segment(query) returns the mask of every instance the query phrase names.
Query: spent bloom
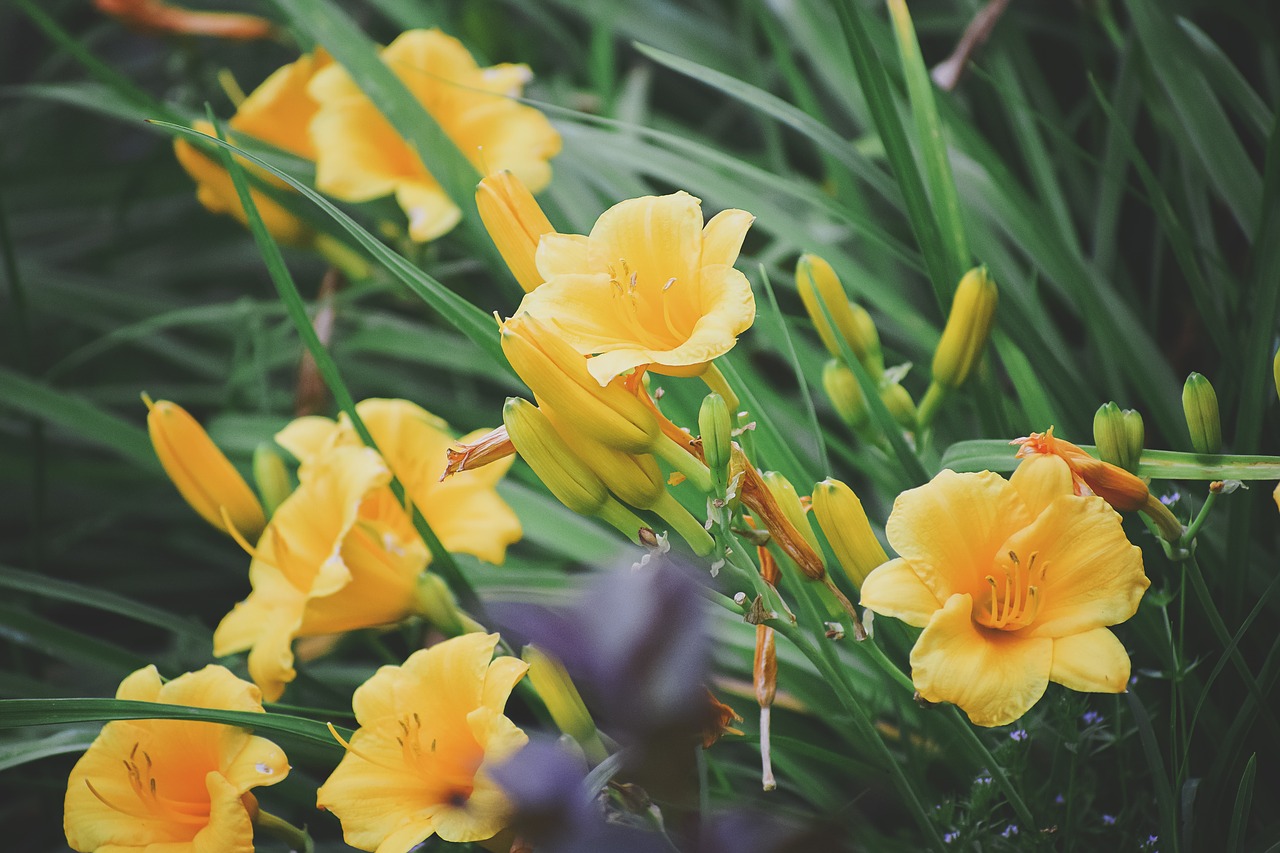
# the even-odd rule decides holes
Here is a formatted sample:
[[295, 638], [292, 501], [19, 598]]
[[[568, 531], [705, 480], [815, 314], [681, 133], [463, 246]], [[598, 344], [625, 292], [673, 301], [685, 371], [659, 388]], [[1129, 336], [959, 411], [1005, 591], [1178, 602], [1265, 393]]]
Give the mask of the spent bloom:
[[510, 657], [493, 658], [498, 634], [469, 633], [414, 653], [400, 666], [384, 666], [354, 693], [353, 708], [360, 726], [347, 746], [347, 754], [318, 792], [317, 806], [332, 811], [341, 820], [346, 842], [359, 849], [381, 853], [405, 853], [434, 834], [449, 842], [483, 841], [504, 830], [511, 813], [507, 799], [489, 773], [526, 744], [527, 736], [502, 713], [509, 694], [528, 668], [523, 661]]
[[592, 377], [602, 386], [624, 372], [643, 365], [658, 373], [681, 376], [700, 375], [711, 360], [729, 351], [755, 318], [755, 302], [748, 279], [733, 266], [754, 216], [742, 210], [724, 210], [704, 224], [700, 200], [684, 192], [659, 197], [649, 196], [622, 201], [601, 215], [588, 235], [543, 234], [537, 247], [536, 266], [543, 283], [526, 295], [518, 311], [555, 324], [566, 342], [583, 355], [594, 355], [587, 364]]
[[[235, 115], [227, 123], [229, 141], [236, 142], [236, 134], [244, 134], [307, 160], [315, 160], [315, 150], [307, 129], [318, 108], [308, 91], [308, 85], [315, 74], [331, 64], [331, 59], [322, 49], [305, 55], [275, 71], [240, 104]], [[211, 212], [229, 214], [245, 225], [247, 218], [229, 174], [217, 156], [201, 152], [184, 138], [174, 141], [175, 154], [181, 165], [197, 183], [197, 199]], [[250, 188], [252, 199], [270, 233], [278, 240], [294, 245], [305, 244], [314, 236], [312, 230], [283, 206], [257, 188]], [[255, 165], [242, 160], [241, 165], [249, 172], [272, 186], [285, 190], [285, 183]], [[211, 136], [214, 130], [207, 122], [199, 121], [193, 127]]]
[[100, 11], [113, 16], [134, 30], [148, 34], [174, 34], [197, 35], [236, 40], [253, 40], [271, 37], [275, 28], [269, 20], [255, 15], [236, 13], [195, 11], [158, 0], [94, 0], [94, 4]]
[[[252, 853], [257, 804], [251, 789], [281, 781], [290, 772], [286, 756], [274, 743], [239, 727], [189, 720], [120, 720], [107, 723], [70, 773], [65, 801], [64, 827], [69, 845], [77, 851], [123, 853], [164, 850], [168, 853]], [[259, 713], [263, 712], [259, 690], [222, 667], [211, 665], [163, 684], [154, 665], [130, 674], [118, 688], [116, 699]]]
[[[531, 77], [529, 67], [512, 63], [480, 68], [462, 43], [437, 29], [405, 31], [381, 52], [382, 59], [470, 161], [488, 171], [509, 170], [534, 192], [540, 190], [550, 182], [551, 170], [547, 161], [561, 149], [561, 138], [541, 112], [516, 100]], [[308, 89], [321, 106], [310, 126], [317, 153], [316, 187], [345, 201], [362, 202], [393, 194], [409, 220], [409, 236], [417, 242], [432, 240], [451, 230], [461, 218], [461, 213], [413, 146], [403, 139], [341, 66], [334, 66], [317, 75]]]
[[887, 525], [887, 536], [900, 556], [873, 571], [862, 587], [862, 604], [879, 614], [893, 616], [924, 629], [911, 653], [912, 679], [925, 700], [957, 704], [979, 726], [1011, 724], [1038, 702], [1050, 680], [1078, 691], [1123, 693], [1131, 667], [1125, 648], [1108, 628], [1132, 617], [1148, 584], [1139, 549], [1126, 539], [1119, 517], [1101, 498], [1076, 496], [1068, 464], [1054, 455], [1025, 459], [1009, 481], [991, 472], [960, 474], [944, 470], [929, 483], [899, 495]]

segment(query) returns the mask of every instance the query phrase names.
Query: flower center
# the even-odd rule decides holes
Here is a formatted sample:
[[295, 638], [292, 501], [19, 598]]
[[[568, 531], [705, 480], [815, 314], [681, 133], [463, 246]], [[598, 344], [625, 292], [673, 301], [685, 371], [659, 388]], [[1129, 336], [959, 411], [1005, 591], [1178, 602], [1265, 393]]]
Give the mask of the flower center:
[[1024, 565], [1015, 552], [1010, 551], [1008, 555], [1010, 564], [1002, 570], [1002, 578], [990, 573], [985, 579], [988, 589], [980, 596], [975, 606], [973, 616], [974, 620], [985, 627], [1009, 631], [1015, 631], [1030, 625], [1035, 619], [1042, 604], [1041, 590], [1047, 569], [1047, 563], [1042, 561], [1037, 567], [1038, 552], [1033, 552]]
[[[633, 334], [636, 340], [656, 349], [670, 348], [672, 342], [660, 340], [661, 331], [641, 320], [639, 273], [631, 270], [627, 260], [619, 258], [618, 266], [610, 265], [606, 266], [614, 302], [615, 311], [623, 326]], [[679, 281], [676, 277], [670, 277], [658, 292], [663, 324], [667, 333], [676, 340], [682, 342], [688, 338], [688, 333], [681, 332], [676, 326], [671, 314], [671, 306], [667, 296]]]
[[140, 820], [159, 819], [172, 822], [203, 825], [209, 821], [209, 804], [170, 799], [159, 794], [151, 757], [146, 751], [141, 751], [139, 759], [139, 744], [135, 743], [127, 759], [123, 760], [130, 784], [138, 801], [137, 806], [131, 803], [124, 805], [111, 802], [98, 791], [87, 778], [85, 782], [91, 793], [105, 805], [115, 811]]

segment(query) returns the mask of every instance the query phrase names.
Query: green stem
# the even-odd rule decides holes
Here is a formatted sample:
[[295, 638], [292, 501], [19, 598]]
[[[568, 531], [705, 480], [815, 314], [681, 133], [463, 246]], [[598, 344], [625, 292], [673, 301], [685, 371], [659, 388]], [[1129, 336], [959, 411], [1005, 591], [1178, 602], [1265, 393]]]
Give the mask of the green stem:
[[687, 510], [668, 492], [664, 490], [658, 502], [650, 509], [670, 525], [689, 545], [697, 556], [705, 557], [713, 553], [715, 546], [714, 539], [697, 519]]
[[296, 853], [314, 853], [314, 844], [308, 833], [303, 829], [297, 827], [278, 817], [260, 809], [254, 822], [255, 830], [260, 829], [286, 844], [290, 850]]
[[596, 515], [622, 533], [634, 544], [640, 544], [638, 532], [642, 528], [647, 528], [648, 524], [621, 503], [610, 496], [596, 513]]
[[740, 404], [740, 400], [725, 376], [714, 363], [710, 362], [701, 376], [702, 380], [709, 390], [720, 395], [724, 400], [731, 414], [738, 411]]
[[1204, 502], [1198, 514], [1182, 535], [1180, 544], [1184, 547], [1188, 546], [1195, 538], [1217, 500], [1219, 493], [1211, 489], [1208, 493]]
[[712, 479], [709, 469], [701, 462], [667, 435], [659, 433], [659, 437], [652, 451], [654, 455], [666, 462], [689, 481], [699, 492], [706, 494], [712, 491]]
[[928, 388], [917, 410], [917, 419], [918, 425], [921, 430], [927, 429], [931, 424], [937, 412], [947, 396], [947, 389], [933, 381]]

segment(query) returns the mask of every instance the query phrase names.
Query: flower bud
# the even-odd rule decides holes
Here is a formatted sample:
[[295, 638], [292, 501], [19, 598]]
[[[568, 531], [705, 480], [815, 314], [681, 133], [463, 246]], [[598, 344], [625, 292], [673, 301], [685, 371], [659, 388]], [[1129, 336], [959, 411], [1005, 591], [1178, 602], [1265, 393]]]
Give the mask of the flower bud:
[[732, 421], [728, 406], [721, 395], [712, 392], [704, 398], [699, 414], [699, 428], [702, 445], [704, 461], [711, 472], [717, 484], [722, 490], [728, 484], [728, 470], [732, 453]]
[[1121, 511], [1141, 510], [1148, 505], [1149, 489], [1143, 480], [1116, 465], [1095, 458], [1074, 444], [1054, 436], [1051, 426], [1045, 433], [1033, 433], [1010, 443], [1020, 446], [1016, 456], [1023, 460], [1040, 455], [1055, 455], [1063, 459], [1070, 469], [1077, 494], [1095, 494], [1103, 498], [1114, 508]]
[[959, 283], [943, 333], [934, 356], [932, 366], [934, 383], [946, 389], [954, 389], [963, 385], [980, 359], [990, 334], [998, 298], [998, 292], [995, 283], [989, 276], [985, 267], [978, 267], [968, 272]]
[[553, 410], [547, 410], [546, 416], [560, 437], [601, 481], [607, 490], [629, 505], [642, 509], [651, 509], [666, 493], [665, 479], [653, 456], [647, 454], [633, 455], [605, 446], [576, 430]]
[[593, 515], [602, 507], [609, 494], [601, 479], [583, 462], [558, 433], [546, 415], [530, 402], [519, 398], [508, 398], [503, 409], [503, 420], [509, 436], [517, 451], [557, 499], [574, 512], [585, 515]]
[[517, 281], [526, 292], [532, 291], [544, 281], [535, 264], [537, 246], [542, 235], [555, 232], [553, 227], [527, 187], [510, 171], [503, 170], [490, 175], [480, 182], [476, 191], [476, 203], [482, 221], [496, 247]]
[[856, 588], [861, 588], [863, 581], [872, 570], [889, 559], [871, 528], [870, 523], [856, 494], [844, 483], [830, 477], [815, 486], [812, 498], [813, 511], [844, 572]]
[[275, 510], [293, 491], [293, 484], [282, 457], [272, 442], [264, 442], [259, 444], [255, 451], [252, 465], [254, 478], [267, 515], [273, 514]]
[[576, 687], [562, 664], [556, 659], [532, 644], [528, 644], [523, 649], [521, 657], [529, 667], [527, 677], [542, 700], [556, 725], [563, 733], [573, 738], [582, 748], [591, 763], [596, 765], [607, 757], [608, 753], [601, 740], [594, 723]]
[[[840, 335], [875, 379], [883, 373], [883, 358], [877, 333], [873, 321], [865, 310], [849, 302], [841, 282], [829, 263], [816, 255], [804, 254], [798, 260], [796, 270], [796, 284], [803, 303], [826, 349], [835, 358], [841, 358], [841, 348], [836, 335]], [[834, 323], [834, 332], [822, 308], [824, 303]]]
[[882, 401], [896, 422], [904, 429], [908, 431], [916, 431], [918, 422], [918, 415], [915, 403], [908, 391], [898, 383], [894, 382], [881, 386], [880, 395]]
[[187, 503], [209, 523], [224, 532], [229, 532], [223, 518], [223, 510], [238, 534], [250, 542], [255, 541], [266, 525], [265, 516], [256, 495], [231, 463], [190, 414], [177, 404], [164, 400], [153, 402], [143, 395], [149, 409], [147, 421], [150, 437], [160, 463]]
[[1198, 454], [1215, 454], [1220, 452], [1222, 442], [1218, 403], [1215, 391], [1207, 378], [1193, 371], [1188, 377], [1183, 389], [1182, 400], [1185, 417], [1191, 435], [1193, 447]]
[[1122, 410], [1112, 401], [1097, 409], [1094, 419], [1094, 436], [1099, 455], [1103, 461], [1117, 465], [1132, 473], [1136, 471], [1143, 444], [1144, 432], [1141, 415], [1133, 410]]
[[821, 579], [826, 572], [821, 559], [821, 547], [807, 517], [794, 486], [779, 472], [765, 472], [762, 476], [767, 489], [777, 508], [780, 517], [766, 517], [761, 519], [769, 530], [772, 536], [796, 563], [802, 572], [811, 579]]
[[455, 597], [441, 577], [429, 571], [424, 571], [418, 577], [415, 593], [415, 610], [447, 636], [453, 637], [467, 633], [484, 632], [484, 628], [458, 609]]
[[553, 330], [530, 315], [526, 314], [506, 320], [501, 335], [503, 351], [512, 366], [533, 392], [540, 403], [554, 410], [560, 418], [573, 424], [576, 429], [605, 445], [629, 453], [646, 453], [652, 450], [661, 433], [654, 414], [616, 378], [603, 388], [588, 372], [586, 359], [555, 334]]
[[870, 414], [866, 401], [856, 377], [850, 369], [837, 359], [828, 360], [824, 367], [822, 379], [824, 389], [837, 413], [845, 423], [855, 430], [863, 430], [870, 422]]

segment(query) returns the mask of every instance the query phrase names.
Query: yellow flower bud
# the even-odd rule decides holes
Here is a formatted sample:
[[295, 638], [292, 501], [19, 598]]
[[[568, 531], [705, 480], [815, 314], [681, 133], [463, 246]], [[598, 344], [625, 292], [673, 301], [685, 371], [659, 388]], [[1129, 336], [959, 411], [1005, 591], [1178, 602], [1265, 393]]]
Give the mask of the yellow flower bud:
[[721, 395], [712, 392], [704, 398], [699, 414], [699, 428], [704, 460], [720, 487], [726, 487], [728, 480], [728, 472], [732, 451], [732, 421], [728, 406]]
[[916, 431], [918, 420], [918, 412], [914, 401], [908, 391], [898, 383], [894, 382], [880, 386], [880, 398], [896, 422], [904, 429], [910, 431]]
[[553, 410], [548, 408], [544, 413], [561, 438], [602, 482], [607, 490], [629, 505], [642, 509], [650, 509], [667, 493], [665, 479], [653, 456], [647, 454], [633, 455], [606, 446], [577, 431]]
[[934, 383], [946, 389], [954, 389], [963, 385], [979, 360], [990, 334], [998, 298], [996, 284], [989, 276], [984, 266], [968, 271], [959, 284], [952, 303], [951, 311], [935, 354], [932, 365]]
[[556, 232], [530, 191], [513, 173], [504, 170], [490, 175], [480, 182], [476, 191], [476, 203], [483, 223], [498, 250], [517, 281], [526, 292], [530, 292], [544, 281], [535, 264], [536, 252], [541, 235]]
[[503, 419], [510, 439], [519, 453], [556, 498], [578, 514], [599, 516], [625, 533], [634, 541], [640, 528], [647, 526], [611, 496], [600, 478], [562, 438], [546, 415], [531, 403], [519, 398], [508, 398], [503, 410]]
[[1222, 441], [1218, 404], [1216, 393], [1208, 379], [1199, 373], [1192, 372], [1188, 377], [1184, 386], [1182, 397], [1183, 408], [1195, 452], [1203, 454], [1215, 454], [1220, 452]]
[[607, 757], [608, 753], [601, 740], [594, 723], [579, 693], [568, 674], [560, 662], [532, 644], [527, 644], [522, 651], [522, 658], [529, 666], [527, 677], [542, 700], [558, 728], [577, 742], [592, 764], [597, 764]]
[[855, 587], [860, 588], [868, 573], [889, 559], [872, 530], [869, 521], [857, 496], [845, 483], [829, 477], [815, 486], [812, 500], [814, 513], [844, 572]]
[[837, 359], [832, 359], [825, 364], [822, 379], [823, 385], [828, 397], [839, 416], [854, 430], [863, 430], [870, 423], [870, 413], [866, 401], [856, 377], [850, 369]]
[[262, 508], [255, 494], [232, 464], [190, 414], [177, 404], [165, 400], [153, 402], [144, 395], [149, 411], [147, 421], [152, 444], [165, 471], [189, 505], [209, 523], [224, 532], [229, 532], [223, 519], [224, 510], [238, 534], [248, 541], [256, 541], [266, 524]]
[[283, 459], [272, 443], [264, 441], [256, 448], [253, 459], [253, 475], [267, 515], [273, 514], [275, 510], [293, 491], [293, 484]]
[[[828, 262], [816, 255], [806, 254], [800, 257], [796, 269], [796, 284], [803, 303], [824, 345], [833, 357], [841, 358], [841, 350], [836, 335], [840, 335], [876, 380], [883, 372], [883, 359], [874, 323], [866, 311], [850, 302], [838, 277]], [[820, 304], [824, 303], [835, 325], [834, 332]]]
[[502, 326], [502, 347], [508, 361], [533, 392], [540, 404], [545, 404], [578, 430], [605, 445], [629, 453], [645, 453], [652, 450], [661, 433], [653, 413], [616, 378], [603, 388], [588, 372], [585, 358], [569, 346], [548, 327], [529, 314], [508, 319]]
[[1133, 410], [1122, 410], [1112, 401], [1097, 409], [1094, 419], [1094, 436], [1099, 455], [1103, 461], [1114, 464], [1131, 472], [1136, 471], [1144, 442], [1144, 428], [1141, 415]]
[[[779, 519], [762, 519], [767, 525], [772, 536], [795, 561], [803, 573], [812, 579], [821, 579], [826, 572], [820, 556], [822, 551], [794, 487], [784, 476], [777, 472], [765, 472], [762, 476], [769, 492], [781, 513], [783, 524], [778, 523]], [[797, 534], [803, 542], [786, 543], [788, 539], [794, 540]]]

